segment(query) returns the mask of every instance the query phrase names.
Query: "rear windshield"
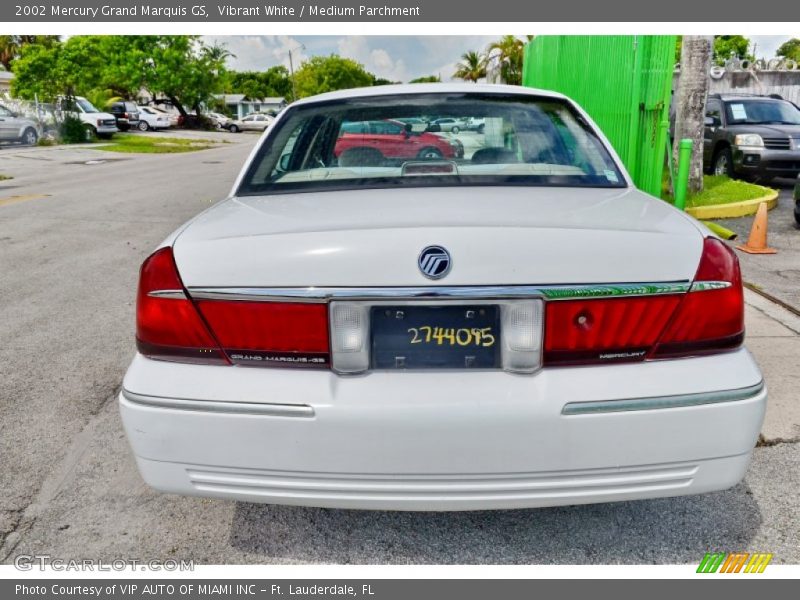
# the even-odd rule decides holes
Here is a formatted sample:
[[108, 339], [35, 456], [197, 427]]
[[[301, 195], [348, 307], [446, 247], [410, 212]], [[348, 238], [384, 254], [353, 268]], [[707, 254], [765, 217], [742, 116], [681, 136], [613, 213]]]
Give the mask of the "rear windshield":
[[556, 186], [625, 187], [623, 176], [595, 132], [566, 101], [533, 96], [486, 94], [417, 94], [355, 99], [291, 107], [262, 144], [237, 192], [242, 195], [331, 189], [384, 188], [402, 186], [517, 185]]

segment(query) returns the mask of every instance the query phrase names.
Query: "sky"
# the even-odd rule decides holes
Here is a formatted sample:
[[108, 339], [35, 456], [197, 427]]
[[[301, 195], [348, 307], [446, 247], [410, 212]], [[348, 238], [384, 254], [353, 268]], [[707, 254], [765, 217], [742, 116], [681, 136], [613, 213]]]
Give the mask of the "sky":
[[224, 43], [237, 58], [229, 60], [228, 66], [235, 70], [263, 70], [280, 63], [289, 68], [289, 50], [291, 50], [295, 69], [301, 61], [315, 55], [329, 55], [333, 53], [356, 60], [370, 72], [379, 77], [402, 82], [425, 75], [441, 75], [442, 80], [449, 80], [461, 55], [468, 50], [482, 50], [499, 36], [206, 36], [204, 41]]
[[[468, 50], [484, 50], [488, 44], [500, 36], [430, 36], [206, 36], [205, 41], [225, 44], [237, 58], [229, 60], [229, 67], [235, 70], [264, 70], [279, 63], [289, 68], [289, 53], [291, 49], [295, 68], [304, 60], [313, 55], [328, 55], [334, 53], [353, 59], [362, 64], [368, 71], [388, 80], [406, 82], [414, 78], [427, 75], [440, 75], [443, 81], [450, 80], [461, 55]], [[773, 57], [778, 47], [790, 37], [784, 36], [751, 36], [751, 41], [755, 43], [757, 57]]]

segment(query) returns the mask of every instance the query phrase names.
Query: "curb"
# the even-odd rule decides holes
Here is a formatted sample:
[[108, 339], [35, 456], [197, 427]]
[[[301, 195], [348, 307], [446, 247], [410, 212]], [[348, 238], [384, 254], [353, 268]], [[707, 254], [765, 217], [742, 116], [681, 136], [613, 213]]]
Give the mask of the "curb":
[[766, 201], [768, 210], [770, 210], [777, 206], [779, 193], [777, 190], [772, 190], [767, 194], [759, 198], [725, 204], [695, 207], [686, 208], [685, 212], [698, 219], [709, 219], [732, 218], [751, 215], [756, 213], [760, 204]]

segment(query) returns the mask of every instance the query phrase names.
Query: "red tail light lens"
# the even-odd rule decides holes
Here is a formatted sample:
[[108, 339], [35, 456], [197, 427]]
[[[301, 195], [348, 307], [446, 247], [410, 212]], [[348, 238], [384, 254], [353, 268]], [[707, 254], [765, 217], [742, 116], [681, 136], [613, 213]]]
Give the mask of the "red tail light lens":
[[744, 336], [744, 307], [741, 275], [736, 255], [719, 239], [707, 238], [704, 242], [703, 254], [691, 289], [687, 294], [628, 298], [592, 299], [548, 302], [546, 307], [544, 353], [544, 365], [616, 362], [695, 355], [722, 351], [740, 346]]
[[215, 301], [200, 301], [196, 302], [201, 313], [210, 326], [228, 357], [236, 364], [261, 364], [267, 366], [329, 367], [329, 341], [327, 311], [327, 304]]
[[172, 249], [167, 247], [154, 252], [142, 265], [137, 296], [137, 320], [136, 337], [139, 352], [152, 358], [184, 362], [211, 363], [223, 364], [227, 362], [218, 345], [199, 315], [191, 301], [187, 298], [175, 264]]
[[576, 300], [549, 302], [546, 308], [544, 352], [544, 364], [577, 364], [591, 362], [613, 362], [643, 360], [658, 338], [680, 301], [680, 296], [673, 295], [664, 296]]
[[171, 247], [159, 249], [142, 265], [137, 301], [137, 346], [140, 352], [148, 357], [181, 362], [277, 366], [329, 367], [329, 354], [327, 304], [216, 301], [208, 300], [193, 301], [187, 295], [176, 266]]
[[[733, 251], [717, 238], [707, 238], [704, 243], [704, 249], [692, 291], [685, 295], [678, 310], [660, 340], [653, 356], [664, 357], [711, 352], [738, 347], [744, 339], [744, 302], [741, 275], [738, 260]], [[704, 286], [727, 285], [718, 289], [703, 289]]]

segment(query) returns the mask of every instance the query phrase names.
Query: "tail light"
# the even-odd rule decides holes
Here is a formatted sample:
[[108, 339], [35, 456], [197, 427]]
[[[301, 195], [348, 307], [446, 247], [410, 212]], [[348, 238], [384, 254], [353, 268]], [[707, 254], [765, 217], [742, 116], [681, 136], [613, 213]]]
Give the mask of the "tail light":
[[740, 346], [744, 338], [744, 301], [741, 275], [738, 260], [733, 251], [717, 238], [706, 238], [703, 254], [691, 291], [684, 296], [678, 309], [660, 340], [654, 353], [654, 357], [668, 357], [725, 350]]
[[643, 297], [588, 299], [549, 302], [546, 308], [544, 354], [544, 365], [639, 361], [647, 359], [685, 356], [722, 351], [739, 346], [743, 342], [744, 332], [742, 283], [737, 257], [725, 244], [715, 238], [706, 238], [704, 242], [702, 257], [692, 286], [687, 294]]
[[146, 260], [141, 269], [137, 303], [137, 347], [142, 354], [157, 359], [197, 363], [327, 367], [329, 362], [327, 307], [322, 304], [247, 302], [204, 300], [193, 301], [187, 294], [179, 275], [171, 248], [167, 247], [157, 251]]
[[171, 247], [166, 247], [155, 252], [142, 264], [137, 299], [137, 347], [142, 354], [154, 358], [184, 362], [213, 363], [223, 364], [227, 362], [216, 341], [186, 294], [175, 264]]

